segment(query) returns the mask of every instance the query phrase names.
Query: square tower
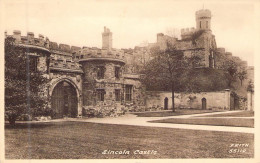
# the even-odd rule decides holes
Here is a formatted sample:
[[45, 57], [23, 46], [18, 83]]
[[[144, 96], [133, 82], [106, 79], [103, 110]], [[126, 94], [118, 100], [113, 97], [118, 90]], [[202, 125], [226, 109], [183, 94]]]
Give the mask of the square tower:
[[102, 48], [104, 49], [108, 49], [108, 50], [112, 49], [112, 32], [110, 32], [110, 29], [105, 27], [104, 28], [104, 32], [102, 34]]
[[202, 9], [198, 11], [196, 11], [196, 29], [199, 30], [211, 30], [211, 11], [207, 9]]

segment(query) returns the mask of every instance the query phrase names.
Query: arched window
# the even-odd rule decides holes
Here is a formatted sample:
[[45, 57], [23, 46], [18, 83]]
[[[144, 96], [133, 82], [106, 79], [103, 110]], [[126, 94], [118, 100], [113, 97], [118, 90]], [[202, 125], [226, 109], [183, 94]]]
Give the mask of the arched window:
[[168, 110], [168, 100], [167, 96], [164, 100], [164, 109], [167, 110]]
[[204, 111], [207, 107], [207, 103], [206, 105], [207, 101], [206, 103], [206, 98], [203, 98], [201, 99], [202, 103], [202, 108]]

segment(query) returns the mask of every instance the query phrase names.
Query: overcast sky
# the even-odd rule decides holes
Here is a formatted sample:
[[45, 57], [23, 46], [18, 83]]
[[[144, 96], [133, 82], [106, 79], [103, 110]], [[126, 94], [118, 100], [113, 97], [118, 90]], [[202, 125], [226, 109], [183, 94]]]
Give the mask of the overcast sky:
[[84, 0], [80, 1], [75, 0], [71, 1], [58, 0], [46, 1], [32, 0], [4, 1], [4, 8], [5, 28], [10, 35], [14, 29], [21, 30], [23, 36], [28, 31], [34, 32], [37, 37], [39, 33], [48, 37], [52, 41], [78, 46], [102, 47], [102, 39], [101, 34], [105, 25], [113, 32], [113, 48], [133, 48], [145, 41], [151, 43], [156, 42], [156, 33], [165, 33], [168, 28], [176, 28], [178, 29], [190, 27], [195, 27], [195, 12], [203, 8], [211, 10], [212, 14], [211, 28], [214, 35], [216, 36], [217, 46], [222, 47], [243, 59], [248, 61], [248, 65], [253, 65], [255, 29], [255, 10], [253, 1], [242, 2], [236, 1], [222, 1], [218, 2], [208, 1], [175, 1], [171, 0], [133, 1], [105, 1], [101, 0], [91, 1]]

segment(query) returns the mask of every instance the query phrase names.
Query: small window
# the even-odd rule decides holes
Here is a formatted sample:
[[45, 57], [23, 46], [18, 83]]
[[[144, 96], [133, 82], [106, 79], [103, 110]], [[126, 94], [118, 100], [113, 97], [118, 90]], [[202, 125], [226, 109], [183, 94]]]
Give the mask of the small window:
[[120, 67], [115, 67], [115, 76], [118, 80], [119, 77]]
[[104, 101], [105, 90], [103, 89], [97, 89], [97, 100], [100, 101]]
[[36, 57], [34, 57], [30, 56], [29, 59], [29, 66], [30, 72], [36, 72], [37, 70], [37, 62], [38, 58]]
[[200, 29], [202, 24], [200, 20]]
[[126, 98], [125, 96], [126, 101], [131, 101], [132, 99], [132, 87], [134, 86], [130, 85], [126, 85], [126, 95], [125, 93]]
[[120, 89], [115, 89], [115, 99], [116, 101], [120, 101]]
[[98, 67], [97, 68], [97, 75], [98, 79], [104, 79], [105, 67], [104, 66], [100, 66]]
[[206, 28], [208, 28], [208, 21], [206, 21]]

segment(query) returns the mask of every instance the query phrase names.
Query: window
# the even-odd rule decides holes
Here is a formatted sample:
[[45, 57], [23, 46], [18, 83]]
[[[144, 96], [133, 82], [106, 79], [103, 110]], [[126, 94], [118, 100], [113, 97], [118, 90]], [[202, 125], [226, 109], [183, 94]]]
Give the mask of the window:
[[206, 21], [206, 28], [208, 28], [208, 21]]
[[115, 67], [115, 76], [118, 80], [119, 77], [120, 67]]
[[29, 64], [30, 72], [36, 72], [37, 70], [37, 62], [38, 58], [36, 57], [30, 56], [29, 59]]
[[201, 20], [200, 22], [200, 29], [201, 27]]
[[104, 66], [99, 66], [97, 69], [97, 75], [98, 79], [104, 79], [104, 74], [105, 70]]
[[97, 100], [100, 101], [104, 101], [104, 97], [105, 93], [106, 93], [104, 89], [97, 89]]
[[134, 86], [130, 85], [126, 85], [126, 89], [125, 87], [126, 91], [125, 95], [126, 97], [125, 96], [126, 101], [131, 101], [132, 99], [132, 87]]
[[115, 89], [115, 99], [116, 101], [120, 101], [120, 89]]

